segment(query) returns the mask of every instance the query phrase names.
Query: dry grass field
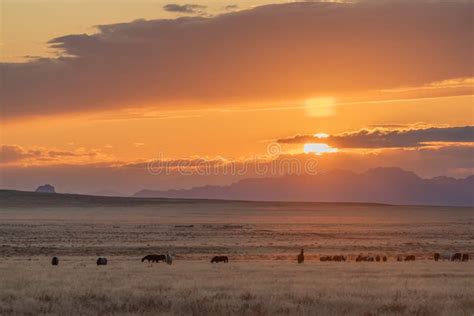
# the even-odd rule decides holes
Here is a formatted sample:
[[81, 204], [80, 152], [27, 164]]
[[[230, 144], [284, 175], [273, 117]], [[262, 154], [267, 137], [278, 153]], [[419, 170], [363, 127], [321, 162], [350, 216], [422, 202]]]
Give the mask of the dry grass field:
[[[171, 201], [139, 202], [95, 199], [91, 202], [60, 197], [62, 201], [49, 200], [38, 203], [10, 197], [0, 210], [0, 315], [18, 314], [91, 315], [131, 314], [148, 315], [449, 315], [474, 315], [474, 262], [433, 262], [433, 252], [447, 253], [462, 252], [474, 255], [474, 211], [470, 208], [425, 207], [348, 204], [227, 202], [217, 201]], [[173, 265], [141, 263], [140, 258], [147, 254], [167, 252], [174, 253]], [[388, 262], [354, 262], [358, 254], [387, 255]], [[341, 254], [349, 258], [348, 262], [319, 262], [319, 256]], [[230, 263], [210, 264], [213, 255], [228, 255]], [[400, 254], [414, 254], [416, 262], [398, 262], [394, 259]], [[295, 259], [301, 248], [305, 249], [305, 264], [298, 265]], [[94, 264], [98, 256], [108, 257], [109, 265], [99, 267]], [[53, 267], [50, 262], [53, 255], [60, 258], [60, 265]]]
[[0, 265], [0, 314], [107, 315], [111, 314], [180, 315], [350, 315], [474, 315], [474, 271], [472, 263], [461, 263], [424, 261], [412, 263], [357, 263], [353, 262], [333, 263], [307, 262], [301, 265], [291, 261], [241, 261], [212, 265], [206, 261], [176, 261], [170, 266], [163, 264], [152, 265], [128, 258], [112, 257], [108, 266], [96, 267], [93, 258], [73, 257], [64, 257], [58, 267], [50, 266], [49, 257], [37, 257], [31, 260], [13, 259], [2, 261]]

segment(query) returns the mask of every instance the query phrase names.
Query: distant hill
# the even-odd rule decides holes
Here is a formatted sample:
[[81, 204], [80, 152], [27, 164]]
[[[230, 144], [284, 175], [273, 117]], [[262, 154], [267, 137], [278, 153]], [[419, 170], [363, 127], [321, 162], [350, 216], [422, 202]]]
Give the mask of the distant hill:
[[[177, 210], [189, 208], [196, 209], [203, 206], [206, 210], [213, 209], [220, 211], [229, 207], [234, 210], [251, 205], [253, 209], [268, 209], [273, 210], [277, 208], [288, 208], [289, 204], [292, 209], [314, 209], [315, 205], [319, 205], [319, 207], [324, 209], [344, 206], [351, 206], [354, 204], [342, 203], [325, 203], [303, 202], [283, 202], [279, 201], [271, 202], [222, 200], [214, 199], [192, 199], [158, 198], [120, 197], [110, 197], [90, 195], [69, 194], [57, 193], [42, 193], [25, 191], [7, 190], [0, 190], [0, 209], [16, 208], [25, 209], [52, 208], [98, 208], [111, 207], [128, 208], [132, 211], [140, 207], [152, 207], [153, 210], [166, 209], [170, 209]], [[391, 207], [388, 205], [376, 204], [372, 203], [358, 204], [356, 205], [371, 207]]]
[[457, 206], [473, 206], [474, 175], [463, 179], [457, 179], [446, 177], [440, 177], [429, 179], [422, 179], [415, 174], [398, 168], [376, 168], [360, 174], [349, 171], [338, 170], [318, 175], [298, 175], [275, 178], [266, 178], [246, 179], [227, 186], [206, 186], [180, 190], [157, 191], [149, 190], [143, 190], [136, 193], [135, 197], [213, 199], [248, 200], [253, 201], [289, 201], [332, 202], [379, 203], [406, 205], [434, 205]]
[[192, 203], [194, 200], [176, 199], [143, 198], [125, 197], [112, 197], [89, 195], [70, 194], [50, 193], [42, 193], [25, 191], [7, 190], [0, 190], [0, 208], [24, 208], [55, 207], [129, 207], [153, 205], [169, 203]]
[[56, 193], [54, 186], [53, 186], [49, 184], [44, 184], [46, 185], [40, 185], [35, 191], [35, 192], [42, 193]]

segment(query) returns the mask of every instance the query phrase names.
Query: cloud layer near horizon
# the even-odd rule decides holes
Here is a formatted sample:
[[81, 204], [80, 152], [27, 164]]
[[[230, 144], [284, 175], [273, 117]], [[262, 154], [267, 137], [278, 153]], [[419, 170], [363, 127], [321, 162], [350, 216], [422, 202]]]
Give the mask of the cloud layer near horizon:
[[[194, 159], [187, 160], [183, 159], [163, 162], [155, 161], [151, 169], [149, 163], [111, 164], [106, 163], [82, 164], [43, 165], [39, 166], [5, 166], [0, 168], [0, 188], [27, 190], [33, 190], [40, 184], [49, 183], [53, 184], [59, 192], [94, 193], [104, 190], [112, 190], [127, 194], [131, 194], [145, 188], [159, 190], [217, 184], [229, 184], [241, 179], [256, 177], [256, 160], [250, 160], [246, 168], [242, 169], [243, 161], [233, 161]], [[470, 146], [451, 146], [440, 148], [422, 148], [414, 150], [400, 149], [389, 149], [378, 153], [364, 154], [343, 152], [319, 156], [302, 154], [289, 156], [283, 155], [274, 160], [260, 161], [258, 166], [259, 176], [271, 177], [286, 174], [299, 174], [297, 168], [307, 165], [307, 161], [315, 162], [312, 166], [317, 173], [326, 172], [337, 169], [350, 170], [358, 172], [377, 167], [391, 167], [396, 166], [406, 170], [413, 171], [420, 176], [429, 178], [441, 175], [456, 177], [465, 177], [473, 174], [474, 166], [472, 158], [474, 147]], [[239, 172], [233, 173], [227, 164], [234, 164]], [[277, 170], [281, 170], [285, 173], [275, 173], [272, 166], [276, 166]], [[170, 169], [159, 170], [160, 166]], [[180, 165], [184, 169], [176, 169]]]
[[299, 135], [291, 137], [279, 139], [278, 142], [284, 144], [294, 144], [315, 143], [323, 142], [337, 148], [396, 148], [419, 147], [424, 146], [428, 143], [438, 142], [455, 143], [474, 143], [474, 126], [464, 126], [460, 127], [434, 127], [413, 129], [401, 128], [385, 128], [365, 129], [353, 132], [348, 132], [334, 135], [321, 139], [313, 135]]
[[56, 59], [40, 59], [18, 64], [8, 63], [1, 64], [2, 84], [0, 88], [3, 119], [34, 115], [88, 111], [123, 107], [148, 106], [165, 107], [165, 102], [174, 106], [179, 102], [196, 104], [203, 103], [267, 101], [402, 87], [415, 87], [450, 79], [472, 77], [472, 24], [474, 4], [468, 1], [441, 2], [435, 1], [365, 1], [358, 3], [299, 3], [263, 6], [248, 10], [224, 14], [209, 18], [189, 17], [172, 20], [141, 20], [125, 23], [98, 26], [98, 34], [68, 35], [51, 40], [49, 45], [63, 51], [64, 56]]

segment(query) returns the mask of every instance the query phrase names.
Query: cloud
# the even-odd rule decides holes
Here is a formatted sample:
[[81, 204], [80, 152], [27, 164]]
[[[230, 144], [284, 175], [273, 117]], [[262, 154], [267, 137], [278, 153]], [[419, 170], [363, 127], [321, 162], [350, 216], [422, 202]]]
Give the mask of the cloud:
[[192, 14], [199, 13], [199, 14], [203, 13], [203, 10], [207, 8], [207, 7], [203, 5], [193, 4], [186, 4], [182, 5], [178, 4], [167, 4], [163, 6], [163, 10], [170, 12], [183, 13]]
[[17, 145], [3, 145], [1, 146], [0, 147], [0, 163], [9, 163], [19, 161], [28, 158], [40, 157], [42, 153], [38, 150], [27, 150]]
[[90, 160], [105, 161], [110, 161], [111, 157], [103, 153], [99, 150], [93, 149], [88, 149], [80, 147], [73, 150], [66, 150], [50, 149], [42, 147], [27, 148], [17, 145], [7, 145], [0, 145], [0, 164], [7, 164], [11, 165], [17, 164], [38, 165], [49, 164], [70, 163], [74, 164], [79, 163], [90, 162]]
[[417, 129], [397, 128], [399, 129], [391, 128], [389, 129], [385, 128], [365, 129], [357, 131], [332, 135], [322, 140], [312, 135], [299, 135], [292, 137], [279, 139], [278, 143], [291, 144], [318, 143], [323, 142], [337, 148], [386, 148], [409, 147], [419, 147], [427, 145], [427, 143], [439, 142], [458, 143], [469, 142], [474, 143], [474, 126], [464, 126], [462, 127], [433, 127]]
[[240, 7], [236, 4], [232, 4], [224, 6], [224, 10], [231, 11], [237, 10]]
[[[34, 115], [41, 115], [151, 106], [159, 109], [183, 106], [206, 107], [233, 102], [299, 100], [321, 95], [326, 96], [396, 89], [402, 87], [420, 87], [457, 78], [473, 78], [472, 47], [473, 43], [472, 26], [474, 3], [470, 1], [364, 1], [356, 3], [323, 3], [311, 2], [268, 5], [209, 17], [183, 17], [171, 20], [139, 20], [127, 23], [100, 25], [96, 34], [73, 34], [52, 39], [48, 45], [63, 52], [59, 58], [43, 58], [23, 63], [0, 63], [2, 78], [0, 89], [3, 119]], [[458, 88], [447, 88], [446, 94], [460, 93]], [[426, 89], [425, 93], [438, 95], [437, 89]], [[472, 86], [462, 93], [472, 92]]]

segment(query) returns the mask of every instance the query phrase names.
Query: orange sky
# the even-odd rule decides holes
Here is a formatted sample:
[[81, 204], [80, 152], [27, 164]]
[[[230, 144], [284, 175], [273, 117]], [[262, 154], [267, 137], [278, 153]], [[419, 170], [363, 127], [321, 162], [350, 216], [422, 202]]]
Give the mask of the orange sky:
[[[81, 8], [76, 1], [8, 1], [2, 2], [2, 78], [1, 155], [2, 186], [24, 187], [30, 184], [14, 181], [8, 172], [21, 168], [53, 168], [65, 165], [76, 167], [100, 164], [105, 168], [149, 161], [159, 156], [171, 159], [197, 158], [238, 160], [267, 154], [267, 146], [279, 139], [301, 135], [354, 133], [363, 129], [370, 131], [390, 130], [402, 133], [407, 129], [446, 128], [431, 139], [440, 148], [471, 147], [472, 142], [463, 137], [441, 135], [446, 129], [473, 125], [472, 14], [465, 13], [466, 1], [424, 6], [395, 1], [384, 4], [335, 4], [331, 12], [325, 3], [281, 4], [261, 7], [254, 6], [271, 2], [241, 2], [239, 6], [225, 9], [221, 1], [188, 2], [201, 5], [200, 9], [178, 8], [194, 12], [170, 12], [163, 9], [167, 2], [126, 2], [112, 6], [108, 1], [88, 1]], [[449, 158], [443, 153], [443, 163], [432, 168], [400, 157], [400, 167], [410, 169], [424, 176], [448, 175], [465, 176], [472, 173], [474, 166], [454, 152]], [[325, 161], [342, 153], [378, 155], [368, 167], [383, 163], [384, 152], [394, 153], [393, 148], [339, 148], [338, 153], [326, 153]], [[283, 154], [302, 154], [305, 143], [282, 144]], [[395, 148], [405, 155], [404, 150], [420, 150], [424, 145]], [[368, 22], [364, 17], [375, 12], [381, 16]], [[23, 55], [41, 55], [41, 59], [24, 59]], [[396, 22], [401, 15], [407, 20], [402, 26]], [[337, 165], [333, 167], [353, 169], [351, 165]], [[149, 20], [129, 22], [140, 17]]]

